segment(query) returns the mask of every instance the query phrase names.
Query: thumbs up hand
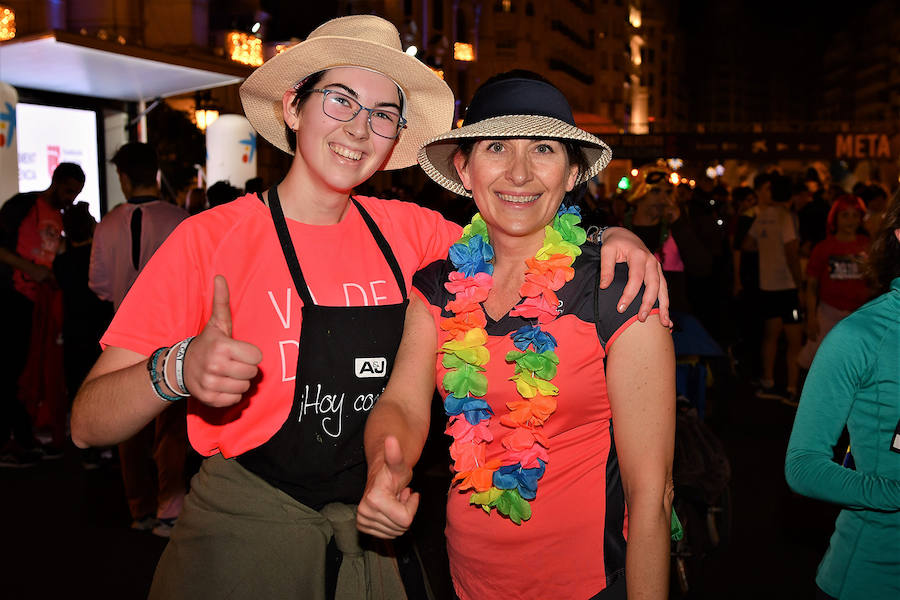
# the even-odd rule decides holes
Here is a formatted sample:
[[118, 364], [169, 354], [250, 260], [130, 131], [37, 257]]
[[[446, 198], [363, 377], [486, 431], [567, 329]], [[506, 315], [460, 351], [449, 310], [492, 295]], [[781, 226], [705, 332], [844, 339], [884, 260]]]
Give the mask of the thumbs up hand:
[[357, 527], [360, 531], [384, 539], [391, 539], [402, 535], [410, 526], [417, 510], [420, 496], [407, 487], [412, 475], [411, 469], [406, 465], [397, 437], [389, 436], [384, 439], [383, 461], [380, 467], [376, 465], [370, 465], [368, 482], [357, 512]]
[[195, 399], [210, 406], [221, 407], [230, 406], [239, 402], [258, 372], [257, 366], [262, 359], [262, 352], [255, 345], [232, 338], [232, 325], [228, 286], [224, 276], [216, 275], [214, 282], [214, 294], [211, 317], [202, 331], [189, 345], [184, 364], [185, 385]]

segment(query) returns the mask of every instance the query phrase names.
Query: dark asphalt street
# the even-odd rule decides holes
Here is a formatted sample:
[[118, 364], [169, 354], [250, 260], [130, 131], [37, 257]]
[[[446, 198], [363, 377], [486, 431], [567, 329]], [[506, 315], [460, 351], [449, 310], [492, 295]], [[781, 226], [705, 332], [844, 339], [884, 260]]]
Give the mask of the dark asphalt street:
[[[62, 460], [47, 461], [31, 469], [0, 469], [0, 496], [4, 518], [1, 598], [55, 599], [65, 597], [124, 600], [145, 598], [157, 559], [167, 542], [150, 534], [131, 530], [117, 469], [83, 470], [78, 451], [71, 446]], [[775, 401], [754, 398], [749, 386], [726, 375], [718, 377], [710, 393], [708, 423], [721, 437], [732, 464], [733, 527], [724, 547], [707, 558], [689, 574], [692, 598], [812, 598], [814, 572], [828, 541], [837, 508], [791, 494], [783, 479], [783, 459], [794, 411]], [[414, 532], [439, 600], [452, 598], [442, 547], [441, 505], [446, 484], [444, 478], [426, 474], [443, 472], [439, 465], [418, 476], [424, 498]]]

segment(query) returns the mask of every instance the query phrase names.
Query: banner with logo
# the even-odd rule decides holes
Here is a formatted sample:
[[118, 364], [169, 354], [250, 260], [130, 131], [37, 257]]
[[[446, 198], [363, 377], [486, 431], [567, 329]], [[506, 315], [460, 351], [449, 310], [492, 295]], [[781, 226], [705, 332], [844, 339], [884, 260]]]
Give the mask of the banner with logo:
[[49, 187], [53, 172], [60, 162], [76, 163], [84, 170], [86, 177], [84, 189], [75, 201], [88, 202], [90, 212], [96, 220], [100, 219], [99, 173], [97, 139], [97, 115], [96, 111], [23, 103], [16, 104], [16, 134], [18, 150], [18, 191], [43, 191]]

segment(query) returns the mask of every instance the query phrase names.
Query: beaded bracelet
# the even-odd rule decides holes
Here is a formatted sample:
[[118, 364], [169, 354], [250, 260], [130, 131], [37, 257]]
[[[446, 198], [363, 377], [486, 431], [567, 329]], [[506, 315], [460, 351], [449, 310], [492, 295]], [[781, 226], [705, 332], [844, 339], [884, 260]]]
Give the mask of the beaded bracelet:
[[154, 391], [159, 399], [168, 402], [174, 402], [180, 400], [181, 396], [171, 396], [163, 392], [159, 385], [160, 381], [162, 380], [156, 368], [159, 357], [164, 351], [169, 349], [166, 347], [161, 347], [154, 351], [149, 360], [147, 366], [148, 371], [150, 375], [150, 380]]
[[599, 227], [596, 234], [596, 239], [598, 244], [602, 245], [602, 240], [603, 234], [610, 228], [607, 226], [602, 226], [604, 227]]
[[182, 392], [189, 395], [190, 394], [186, 387], [184, 380], [184, 361], [187, 349], [196, 336], [190, 336], [181, 342], [175, 356], [175, 368], [176, 382]]
[[172, 391], [176, 395], [180, 397], [188, 397], [189, 395], [186, 391], [180, 388], [176, 388], [170, 381], [168, 378], [168, 368], [169, 360], [172, 354], [183, 342], [171, 346], [165, 356], [162, 369], [163, 379], [168, 389]]

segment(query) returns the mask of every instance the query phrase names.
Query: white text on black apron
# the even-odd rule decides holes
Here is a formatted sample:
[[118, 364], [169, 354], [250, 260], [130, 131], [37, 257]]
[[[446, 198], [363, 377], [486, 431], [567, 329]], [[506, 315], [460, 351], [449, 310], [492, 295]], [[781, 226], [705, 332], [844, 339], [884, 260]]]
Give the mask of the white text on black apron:
[[[302, 403], [297, 422], [303, 422], [304, 416], [311, 415], [321, 416], [321, 427], [326, 434], [337, 439], [342, 433], [343, 413], [345, 406], [346, 394], [341, 392], [331, 393], [322, 389], [322, 384], [317, 384], [313, 387], [307, 384], [302, 393]], [[369, 393], [357, 395], [349, 409], [357, 413], [370, 411], [381, 394], [375, 394]]]

